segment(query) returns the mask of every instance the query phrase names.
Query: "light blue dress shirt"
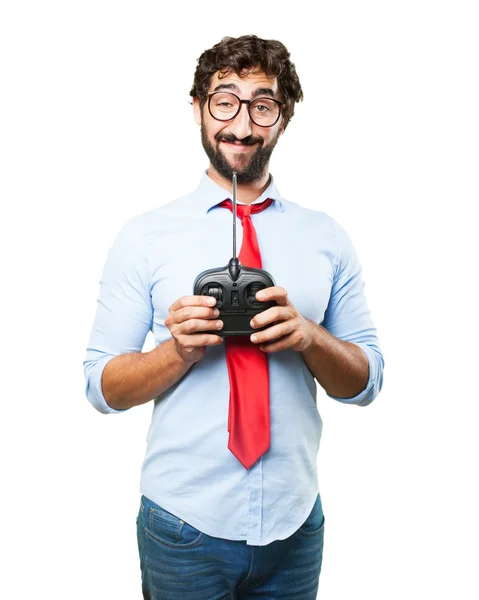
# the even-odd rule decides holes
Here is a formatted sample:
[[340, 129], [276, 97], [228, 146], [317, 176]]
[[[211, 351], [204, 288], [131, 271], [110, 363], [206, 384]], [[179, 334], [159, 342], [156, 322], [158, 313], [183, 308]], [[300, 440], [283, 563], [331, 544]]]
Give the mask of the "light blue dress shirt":
[[[228, 413], [230, 389], [224, 344], [207, 347], [206, 353], [177, 383], [155, 399], [140, 483], [140, 493], [208, 535], [260, 546], [291, 536], [307, 519], [318, 493], [317, 455], [323, 423], [316, 405], [316, 382], [300, 353], [289, 349], [269, 354], [271, 444], [269, 450], [247, 471], [228, 449]], [[164, 322], [170, 306], [182, 296], [193, 295], [193, 282], [201, 271], [227, 265], [232, 255], [232, 211], [215, 205], [232, 195], [215, 183], [204, 170], [196, 191], [128, 220], [120, 230], [108, 252], [101, 279], [96, 311], [84, 364], [87, 399], [101, 413], [125, 412], [109, 407], [102, 393], [101, 378], [105, 365], [116, 355], [141, 351], [149, 330], [153, 333], [156, 346], [173, 337]], [[264, 267], [287, 292], [290, 300], [303, 316], [322, 326], [338, 338], [358, 344], [369, 360], [369, 378], [365, 390], [349, 399], [330, 397], [340, 402], [365, 406], [372, 402], [382, 387], [384, 361], [364, 293], [360, 264], [347, 232], [330, 216], [282, 198], [271, 174], [269, 187], [254, 203], [275, 199], [267, 209], [252, 216]], [[237, 253], [242, 243], [242, 222], [237, 218]]]

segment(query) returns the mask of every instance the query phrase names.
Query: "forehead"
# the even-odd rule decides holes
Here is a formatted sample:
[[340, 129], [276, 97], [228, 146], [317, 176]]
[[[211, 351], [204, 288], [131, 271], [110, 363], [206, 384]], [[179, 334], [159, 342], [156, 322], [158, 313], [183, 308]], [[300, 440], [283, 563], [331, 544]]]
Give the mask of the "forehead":
[[[277, 97], [278, 91], [278, 85], [276, 76], [268, 76], [263, 71], [257, 70], [239, 77], [234, 70], [225, 76], [219, 71], [213, 74], [208, 91], [214, 91], [217, 89], [228, 89], [233, 92], [241, 94], [244, 98], [259, 94], [254, 92], [256, 92]], [[267, 90], [271, 90], [273, 94], [268, 93]]]

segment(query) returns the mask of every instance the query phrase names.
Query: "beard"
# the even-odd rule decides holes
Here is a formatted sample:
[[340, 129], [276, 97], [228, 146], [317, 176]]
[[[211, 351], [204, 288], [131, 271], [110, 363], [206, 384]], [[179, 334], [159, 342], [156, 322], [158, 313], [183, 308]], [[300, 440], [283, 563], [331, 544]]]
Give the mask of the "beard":
[[[266, 147], [263, 147], [264, 140], [260, 138], [256, 138], [249, 136], [240, 141], [245, 145], [250, 145], [257, 144], [258, 148], [251, 155], [247, 163], [244, 167], [234, 168], [230, 165], [226, 157], [218, 147], [218, 151], [210, 142], [208, 138], [205, 124], [203, 118], [201, 120], [201, 138], [203, 147], [214, 169], [225, 178], [232, 181], [233, 171], [237, 172], [237, 183], [241, 184], [250, 183], [260, 180], [263, 176], [268, 166], [271, 154], [278, 140], [280, 133], [280, 128], [276, 135]], [[239, 141], [229, 134], [221, 135], [221, 136], [217, 141], [219, 143], [220, 139], [227, 141]]]

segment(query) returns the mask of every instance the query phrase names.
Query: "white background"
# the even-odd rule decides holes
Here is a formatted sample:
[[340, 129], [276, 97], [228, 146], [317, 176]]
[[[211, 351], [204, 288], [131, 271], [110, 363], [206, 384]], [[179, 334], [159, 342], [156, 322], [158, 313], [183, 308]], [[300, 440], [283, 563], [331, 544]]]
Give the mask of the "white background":
[[[333, 402], [318, 388], [318, 406], [325, 425], [318, 458], [320, 491], [327, 523], [319, 597], [323, 600], [478, 599], [478, 480], [477, 223], [474, 209], [478, 199], [478, 21], [472, 1], [321, 1], [312, 8], [305, 2], [180, 3], [101, 1], [11, 1], [0, 8], [0, 98], [2, 307], [0, 312], [2, 349], [1, 430], [2, 482], [0, 536], [3, 553], [0, 595], [4, 598], [141, 599], [135, 524], [139, 503], [139, 478], [152, 406], [151, 402], [121, 415], [100, 415], [86, 400], [82, 364], [95, 311], [101, 271], [112, 240], [127, 219], [195, 189], [208, 163], [189, 101], [197, 57], [224, 37], [251, 34], [285, 43], [302, 83], [304, 96], [269, 165], [281, 192], [288, 200], [329, 213], [348, 230], [362, 263], [366, 294], [386, 361], [383, 391], [366, 409]], [[155, 346], [148, 336], [144, 351]]]

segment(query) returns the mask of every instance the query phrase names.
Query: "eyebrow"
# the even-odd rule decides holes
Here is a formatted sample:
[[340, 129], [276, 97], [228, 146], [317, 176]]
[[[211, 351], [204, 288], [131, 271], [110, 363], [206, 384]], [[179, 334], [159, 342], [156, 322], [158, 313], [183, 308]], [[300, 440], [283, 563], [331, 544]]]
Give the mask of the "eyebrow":
[[[254, 90], [252, 97], [254, 98], [261, 95], [266, 95], [270, 96], [274, 98], [276, 93], [270, 88], [265, 88], [261, 87]], [[228, 84], [220, 84], [215, 87], [213, 91], [218, 91], [222, 89], [234, 90], [235, 92], [239, 93], [241, 92], [238, 86], [232, 82]]]

